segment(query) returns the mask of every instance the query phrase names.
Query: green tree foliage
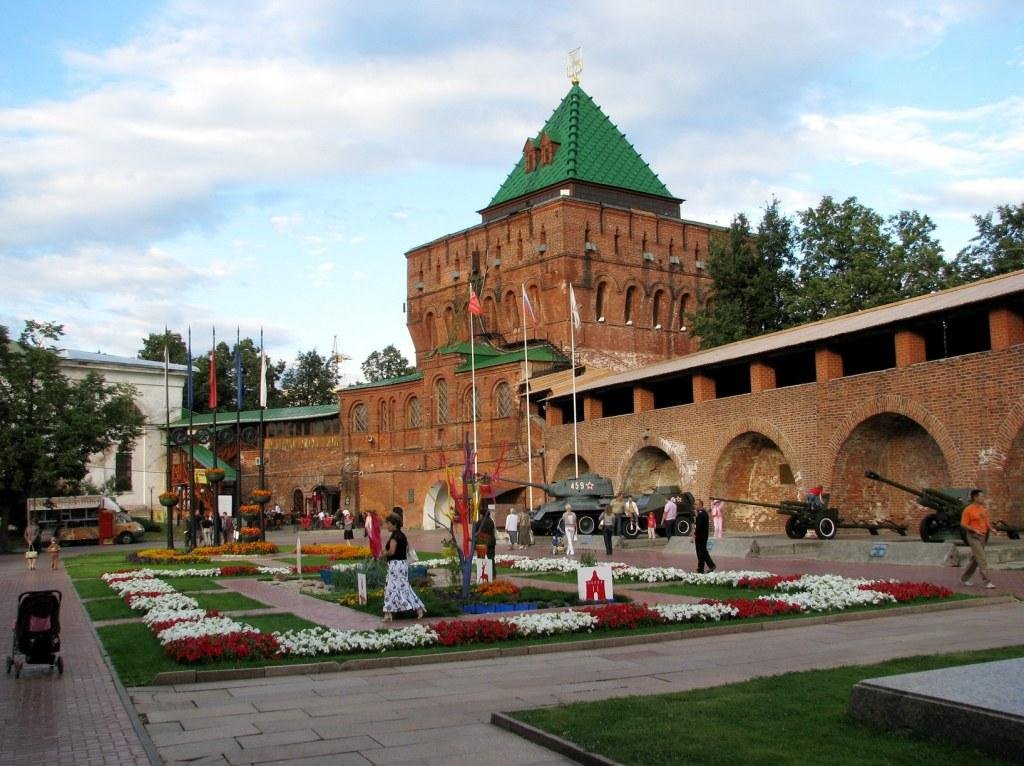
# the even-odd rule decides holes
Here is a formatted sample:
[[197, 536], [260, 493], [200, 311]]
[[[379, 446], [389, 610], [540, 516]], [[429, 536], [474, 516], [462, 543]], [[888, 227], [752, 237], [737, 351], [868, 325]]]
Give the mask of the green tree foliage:
[[707, 271], [716, 285], [714, 296], [692, 319], [695, 334], [700, 336], [704, 347], [711, 347], [785, 328], [787, 321], [784, 303], [791, 291], [792, 276], [785, 268], [792, 258], [792, 222], [780, 213], [778, 202], [774, 199], [767, 209], [755, 235], [743, 213], [736, 216], [726, 237], [712, 238]]
[[334, 392], [337, 387], [337, 362], [321, 356], [313, 350], [308, 352], [299, 352], [295, 365], [287, 368], [282, 378], [282, 385], [286, 406], [307, 406], [331, 404], [337, 400]]
[[134, 405], [136, 390], [128, 384], [109, 385], [94, 371], [77, 381], [70, 380], [61, 373], [57, 344], [63, 333], [62, 325], [27, 321], [17, 343], [9, 342], [8, 328], [0, 327], [0, 515], [0, 547], [6, 545], [6, 532], [9, 519], [19, 524], [24, 522], [25, 500], [29, 497], [79, 493], [86, 475], [88, 456], [118, 445], [126, 449], [140, 435], [144, 419]]
[[151, 333], [147, 338], [143, 339], [143, 348], [138, 352], [137, 357], [142, 360], [157, 361], [163, 362], [164, 358], [164, 347], [168, 348], [169, 363], [185, 365], [187, 361], [187, 346], [180, 333], [173, 333], [166, 331], [162, 333]]
[[367, 382], [378, 382], [403, 376], [411, 373], [416, 370], [394, 345], [389, 345], [380, 351], [373, 351], [360, 366]]
[[794, 262], [795, 288], [789, 307], [793, 321], [804, 322], [837, 316], [893, 302], [946, 286], [947, 279], [941, 246], [932, 236], [934, 225], [928, 217], [914, 211], [905, 211], [886, 219], [851, 197], [839, 203], [826, 195], [816, 208], [810, 208], [800, 213], [797, 240], [800, 253]]
[[974, 216], [978, 234], [971, 240], [972, 244], [961, 250], [954, 262], [954, 275], [966, 282], [997, 275], [1024, 268], [1024, 203], [1016, 205], [1002, 205], [982, 216]]

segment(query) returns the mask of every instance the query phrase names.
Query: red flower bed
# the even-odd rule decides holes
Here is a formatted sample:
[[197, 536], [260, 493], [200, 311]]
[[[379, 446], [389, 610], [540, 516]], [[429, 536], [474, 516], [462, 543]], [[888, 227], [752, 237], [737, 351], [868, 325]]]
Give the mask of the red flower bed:
[[443, 646], [452, 646], [470, 643], [491, 643], [509, 639], [514, 637], [516, 633], [516, 628], [514, 624], [493, 620], [482, 619], [478, 620], [454, 621], [440, 621], [432, 626], [439, 638], [439, 643]]
[[736, 587], [742, 587], [756, 589], [773, 589], [782, 582], [792, 582], [800, 579], [800, 575], [775, 575], [763, 578], [757, 578], [743, 577], [738, 580]]
[[946, 598], [953, 595], [953, 591], [948, 588], [927, 583], [885, 582], [876, 582], [860, 585], [857, 589], [875, 591], [888, 594], [895, 598], [897, 602], [907, 602], [919, 599]]
[[[302, 574], [319, 574], [320, 570], [326, 568], [324, 565], [303, 565], [302, 570]], [[297, 570], [295, 566], [290, 566], [291, 571], [297, 573]]]
[[248, 632], [239, 632], [217, 635], [175, 640], [165, 645], [165, 652], [175, 661], [181, 664], [195, 664], [225, 660], [267, 659], [278, 655], [280, 647], [276, 639], [272, 634]]
[[661, 615], [644, 604], [627, 603], [625, 604], [613, 604], [591, 607], [585, 607], [582, 611], [589, 613], [599, 621], [597, 627], [608, 630], [622, 628], [633, 628], [663, 624], [664, 620]]
[[248, 566], [236, 565], [234, 566], [224, 566], [220, 567], [220, 572], [221, 576], [258, 575], [258, 568], [254, 566]]
[[768, 617], [785, 614], [794, 614], [802, 612], [799, 606], [772, 599], [731, 599], [723, 601], [708, 599], [699, 602], [705, 604], [724, 603], [734, 608], [739, 612], [734, 619], [742, 619], [758, 617]]

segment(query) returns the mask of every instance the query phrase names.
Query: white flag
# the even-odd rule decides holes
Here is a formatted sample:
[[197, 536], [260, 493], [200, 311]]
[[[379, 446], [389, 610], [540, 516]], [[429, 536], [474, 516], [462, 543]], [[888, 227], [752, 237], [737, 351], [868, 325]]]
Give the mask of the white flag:
[[572, 284], [570, 282], [569, 289], [569, 296], [571, 316], [573, 324], [576, 329], [580, 329], [581, 325], [581, 320], [579, 312], [579, 308], [576, 301]]
[[264, 409], [267, 405], [267, 394], [266, 371], [266, 357], [261, 348], [260, 378], [259, 395], [259, 406]]

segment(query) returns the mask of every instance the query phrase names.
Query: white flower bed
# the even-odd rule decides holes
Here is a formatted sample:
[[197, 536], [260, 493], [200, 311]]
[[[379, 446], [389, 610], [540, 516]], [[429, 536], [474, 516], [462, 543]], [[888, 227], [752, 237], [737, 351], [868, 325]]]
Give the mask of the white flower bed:
[[174, 592], [151, 596], [138, 596], [131, 600], [130, 608], [135, 611], [143, 611], [147, 612], [154, 609], [169, 611], [194, 610], [199, 608], [197, 600], [180, 593]]
[[156, 636], [163, 646], [175, 640], [186, 639], [195, 639], [206, 636], [242, 632], [260, 632], [256, 629], [226, 617], [205, 617], [201, 619], [181, 622], [163, 630]]
[[774, 590], [781, 592], [776, 595], [759, 597], [780, 601], [800, 607], [804, 611], [825, 611], [865, 605], [876, 605], [886, 603], [895, 603], [896, 599], [892, 595], [876, 591], [859, 589], [860, 585], [871, 584], [870, 580], [845, 578], [834, 575], [805, 575], [798, 580], [780, 583]]
[[722, 603], [712, 604], [662, 604], [654, 605], [650, 608], [659, 613], [666, 621], [671, 622], [719, 621], [724, 618], [736, 617], [740, 612], [737, 608]]
[[427, 625], [414, 625], [407, 627], [384, 631], [344, 631], [320, 627], [298, 631], [274, 632], [274, 636], [280, 645], [283, 654], [295, 656], [314, 656], [324, 654], [336, 654], [358, 652], [385, 652], [390, 649], [422, 647], [436, 645], [439, 635]]
[[202, 609], [169, 609], [155, 608], [148, 611], [142, 618], [143, 623], [148, 626], [152, 626], [153, 624], [172, 620], [191, 621], [203, 619], [208, 616], [207, 611]]
[[570, 610], [561, 612], [525, 614], [510, 617], [501, 618], [501, 621], [515, 625], [520, 635], [528, 637], [535, 636], [546, 636], [564, 633], [574, 633], [592, 630], [597, 624], [598, 620], [589, 613]]

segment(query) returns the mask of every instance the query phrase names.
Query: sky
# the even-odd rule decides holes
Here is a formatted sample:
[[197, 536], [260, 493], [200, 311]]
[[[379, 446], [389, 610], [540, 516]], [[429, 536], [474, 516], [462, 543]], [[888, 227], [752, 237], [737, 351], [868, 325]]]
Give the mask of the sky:
[[517, 162], [525, 139], [536, 134], [570, 88], [566, 73], [569, 50], [583, 47], [582, 86], [634, 145], [694, 220], [727, 225], [741, 211], [756, 221], [773, 196], [790, 216], [817, 204], [823, 195], [854, 197], [886, 217], [909, 208], [930, 215], [950, 259], [976, 234], [972, 216], [1024, 201], [1024, 3], [783, 0], [774, 3], [666, 1], [373, 3], [318, 0], [148, 2], [144, 0], [0, 1], [0, 321], [17, 337], [26, 319], [64, 324], [64, 347], [134, 357], [149, 333], [192, 331], [193, 352], [209, 349], [214, 326], [219, 340], [263, 335], [270, 356], [290, 361], [306, 350], [346, 353], [343, 383], [360, 378], [359, 362], [390, 343], [415, 358], [405, 324], [406, 251], [480, 222], [479, 214]]

